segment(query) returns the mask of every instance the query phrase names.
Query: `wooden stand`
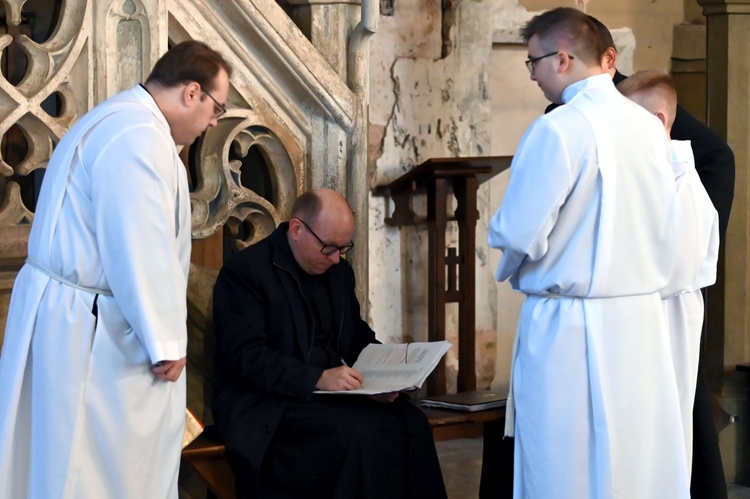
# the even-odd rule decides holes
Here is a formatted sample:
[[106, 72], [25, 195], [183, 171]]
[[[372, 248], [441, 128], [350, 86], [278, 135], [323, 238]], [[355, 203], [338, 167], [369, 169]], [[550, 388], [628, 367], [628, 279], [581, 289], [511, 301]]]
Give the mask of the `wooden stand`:
[[[428, 229], [428, 289], [428, 341], [445, 340], [445, 307], [447, 303], [459, 303], [458, 342], [458, 365], [457, 386], [458, 392], [476, 390], [475, 351], [475, 230], [479, 215], [476, 207], [478, 185], [509, 167], [512, 156], [497, 157], [450, 158], [434, 158], [424, 162], [392, 182], [375, 189], [374, 194], [392, 198], [395, 205], [392, 215], [384, 220], [387, 225], [396, 226], [426, 224]], [[428, 380], [427, 394], [432, 395], [446, 394], [445, 360], [443, 360]], [[457, 248], [446, 248], [446, 228], [449, 221], [457, 222], [459, 231]], [[420, 218], [413, 212], [413, 201], [416, 194], [427, 194], [427, 218]], [[447, 200], [452, 192], [458, 205], [453, 215], [448, 215]]]

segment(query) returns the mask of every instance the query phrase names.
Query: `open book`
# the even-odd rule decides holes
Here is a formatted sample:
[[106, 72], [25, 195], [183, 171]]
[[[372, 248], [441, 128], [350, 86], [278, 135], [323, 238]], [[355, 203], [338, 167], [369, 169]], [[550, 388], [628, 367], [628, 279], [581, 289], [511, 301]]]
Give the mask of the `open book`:
[[420, 342], [401, 344], [371, 344], [363, 349], [353, 367], [362, 373], [364, 378], [363, 386], [358, 389], [343, 391], [315, 391], [315, 393], [336, 394], [363, 394], [368, 395], [421, 388], [426, 379], [437, 365], [445, 353], [450, 349], [451, 345], [449, 341], [437, 341], [435, 342]]

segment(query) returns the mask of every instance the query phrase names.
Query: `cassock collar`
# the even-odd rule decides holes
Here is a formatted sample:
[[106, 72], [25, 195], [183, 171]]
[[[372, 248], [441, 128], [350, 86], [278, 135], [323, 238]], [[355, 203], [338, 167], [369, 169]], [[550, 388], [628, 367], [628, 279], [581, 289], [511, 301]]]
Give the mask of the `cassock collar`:
[[150, 110], [160, 123], [161, 122], [171, 133], [171, 127], [160, 109], [151, 95], [145, 87], [141, 84], [136, 84], [130, 91], [140, 102]]
[[612, 87], [614, 85], [612, 79], [608, 73], [604, 73], [602, 74], [594, 75], [569, 85], [563, 92], [562, 97], [563, 103], [569, 103], [576, 95], [585, 90], [593, 88], [600, 88], [606, 86]]
[[287, 222], [282, 222], [269, 236], [269, 240], [274, 249], [273, 258], [273, 263], [291, 272], [296, 276], [299, 267], [297, 265], [287, 239], [287, 234], [289, 223]]

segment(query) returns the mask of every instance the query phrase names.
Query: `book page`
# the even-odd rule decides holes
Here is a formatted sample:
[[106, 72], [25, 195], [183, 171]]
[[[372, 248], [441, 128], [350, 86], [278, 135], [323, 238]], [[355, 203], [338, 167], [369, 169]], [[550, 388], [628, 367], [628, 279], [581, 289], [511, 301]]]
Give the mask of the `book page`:
[[448, 341], [439, 341], [402, 344], [371, 344], [363, 349], [353, 367], [362, 373], [365, 381], [360, 389], [332, 392], [328, 391], [318, 391], [314, 393], [345, 394], [375, 394], [420, 388], [446, 352], [450, 349], [451, 345]]

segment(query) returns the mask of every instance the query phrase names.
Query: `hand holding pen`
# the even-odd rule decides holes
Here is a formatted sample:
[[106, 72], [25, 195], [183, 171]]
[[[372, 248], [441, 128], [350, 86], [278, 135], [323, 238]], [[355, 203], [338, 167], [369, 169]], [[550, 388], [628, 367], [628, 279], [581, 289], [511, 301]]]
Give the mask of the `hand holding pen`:
[[364, 380], [363, 376], [359, 371], [348, 366], [344, 360], [340, 359], [343, 365], [325, 370], [316, 384], [315, 388], [319, 390], [334, 391], [339, 391], [356, 389], [361, 387]]

